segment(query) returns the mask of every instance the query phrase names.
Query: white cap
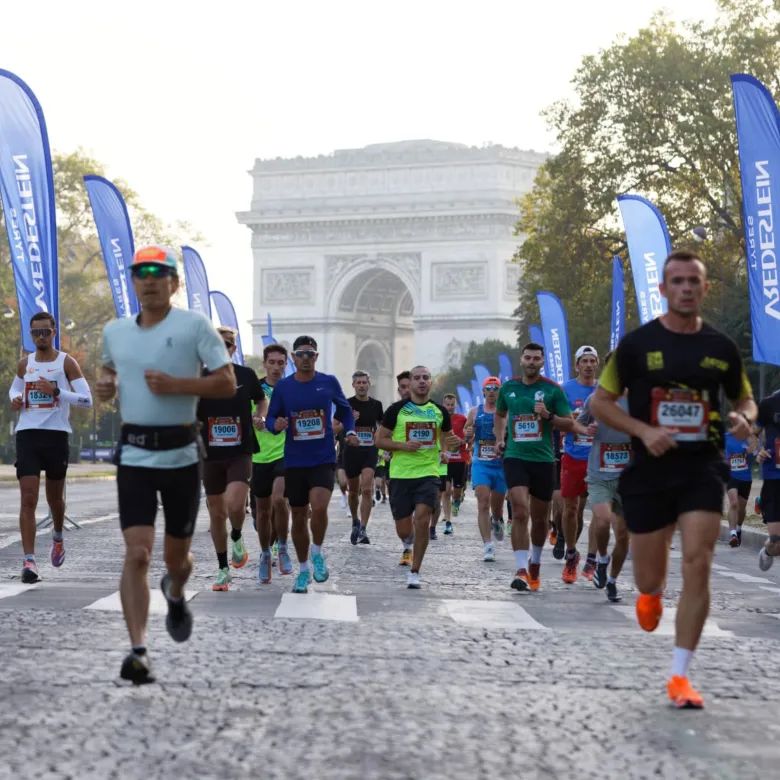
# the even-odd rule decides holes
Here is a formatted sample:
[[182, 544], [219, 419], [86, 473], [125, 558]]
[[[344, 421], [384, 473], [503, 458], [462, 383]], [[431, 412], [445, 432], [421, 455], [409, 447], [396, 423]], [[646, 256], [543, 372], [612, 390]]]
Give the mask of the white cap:
[[584, 345], [578, 348], [575, 354], [575, 363], [584, 355], [593, 355], [598, 361], [598, 355], [597, 351], [593, 346]]

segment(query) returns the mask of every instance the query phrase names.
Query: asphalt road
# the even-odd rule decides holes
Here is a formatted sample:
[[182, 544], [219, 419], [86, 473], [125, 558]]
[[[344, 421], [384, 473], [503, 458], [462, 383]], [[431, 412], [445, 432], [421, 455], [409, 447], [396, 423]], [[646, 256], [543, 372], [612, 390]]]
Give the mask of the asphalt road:
[[[780, 692], [776, 667], [780, 640], [780, 564], [765, 574], [758, 571], [755, 552], [719, 546], [712, 583], [713, 609], [691, 675], [708, 702], [703, 712], [674, 712], [667, 704], [664, 687], [672, 654], [671, 616], [680, 590], [679, 563], [673, 561], [661, 628], [649, 636], [635, 625], [631, 571], [620, 582], [625, 602], [616, 608], [585, 579], [570, 587], [561, 583], [561, 565], [545, 550], [540, 593], [516, 594], [508, 587], [515, 567], [509, 541], [497, 544], [498, 562], [483, 564], [471, 494], [455, 522], [456, 534], [431, 543], [422, 571], [423, 590], [406, 590], [406, 569], [397, 566], [400, 549], [387, 506], [377, 507], [369, 528], [372, 545], [354, 547], [348, 542], [349, 523], [335, 498], [325, 548], [332, 579], [303, 596], [291, 595], [292, 578], [275, 576], [270, 586], [256, 584], [257, 544], [248, 522], [249, 565], [237, 573], [230, 593], [211, 593], [216, 564], [204, 513], [194, 541], [196, 568], [190, 587], [196, 628], [189, 643], [177, 646], [168, 638], [161, 613], [150, 617], [149, 647], [159, 684], [135, 689], [118, 680], [119, 665], [129, 645], [116, 594], [123, 547], [115, 515], [114, 484], [90, 481], [69, 487], [69, 515], [94, 521], [66, 535], [67, 561], [59, 571], [48, 565], [48, 537], [38, 537], [42, 584], [20, 591], [20, 545], [11, 538], [15, 525], [0, 528], [0, 778], [304, 778], [333, 779], [502, 778], [703, 778], [719, 780], [775, 777], [780, 759]], [[3, 511], [15, 513], [17, 494], [3, 490]], [[156, 588], [162, 571], [159, 545], [150, 582]]]

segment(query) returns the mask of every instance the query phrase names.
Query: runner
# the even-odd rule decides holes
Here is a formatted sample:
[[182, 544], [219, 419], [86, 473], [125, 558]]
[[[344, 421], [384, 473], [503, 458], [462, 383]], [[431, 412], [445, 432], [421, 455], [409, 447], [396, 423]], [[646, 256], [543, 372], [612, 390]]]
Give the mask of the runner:
[[444, 509], [445, 517], [445, 534], [452, 534], [452, 529], [451, 520], [447, 520], [451, 515], [451, 503], [449, 498], [449, 494], [451, 485], [451, 479], [448, 473], [449, 452], [442, 449], [439, 453], [439, 488], [431, 519], [429, 532], [430, 540], [434, 541], [438, 539], [436, 529], [439, 520]]
[[[261, 557], [258, 569], [258, 583], [270, 584], [272, 576], [274, 542], [278, 543], [279, 574], [286, 575], [292, 574], [292, 562], [288, 551], [289, 513], [285, 490], [284, 463], [284, 438], [272, 434], [266, 430], [265, 420], [256, 408], [253, 413], [257, 439], [260, 451], [253, 456], [252, 490], [258, 517], [257, 531], [261, 550]], [[288, 361], [288, 350], [280, 344], [268, 344], [263, 351], [263, 366], [267, 376], [260, 380], [266, 400], [269, 404], [276, 385], [282, 378]]]
[[[576, 546], [583, 527], [583, 518], [587, 495], [586, 477], [592, 442], [591, 437], [570, 433], [564, 437], [564, 449], [561, 461], [560, 490], [564, 505], [563, 526], [566, 548], [566, 560], [579, 559]], [[577, 377], [563, 384], [562, 388], [568, 399], [575, 421], [579, 415], [586, 401], [594, 391], [599, 361], [595, 348], [585, 345], [579, 348], [575, 354], [575, 365], [578, 373]], [[589, 537], [589, 553], [581, 575], [591, 581], [596, 567], [595, 543], [591, 533]]]
[[391, 454], [382, 450], [378, 450], [378, 455], [377, 464], [375, 470], [375, 502], [385, 504], [387, 500], [386, 491], [386, 487], [388, 466], [390, 460]]
[[563, 560], [565, 553], [565, 538], [563, 530], [563, 520], [564, 504], [561, 494], [561, 461], [562, 457], [561, 442], [562, 436], [559, 430], [553, 429], [553, 440], [556, 474], [555, 489], [553, 493], [551, 511], [551, 521], [550, 542], [553, 547], [553, 557], [558, 560]]
[[[118, 319], [106, 325], [103, 332], [103, 364], [95, 392], [100, 402], [111, 401], [118, 392], [122, 425], [117, 456], [117, 483], [120, 521], [126, 549], [120, 588], [123, 610], [131, 641], [131, 651], [122, 664], [121, 677], [140, 685], [154, 680], [146, 647], [146, 628], [150, 599], [148, 573], [154, 542], [158, 491], [161, 496], [165, 521], [164, 551], [166, 571], [159, 586], [168, 604], [167, 630], [176, 643], [188, 640], [194, 620], [185, 599], [184, 587], [194, 566], [190, 544], [199, 508], [201, 487], [196, 418], [197, 397], [229, 398], [236, 394], [236, 377], [223, 341], [210, 321], [200, 313], [172, 307], [171, 300], [179, 286], [176, 255], [162, 247], [152, 246], [136, 251], [131, 267], [132, 280], [142, 311], [137, 317]], [[208, 376], [200, 375], [203, 363], [211, 369]]]
[[[632, 436], [633, 461], [620, 477], [619, 489], [631, 538], [635, 582], [640, 593], [635, 606], [639, 623], [644, 630], [653, 632], [661, 620], [670, 541], [676, 524], [681, 534], [683, 587], [678, 601], [674, 657], [667, 691], [676, 707], [702, 708], [704, 700], [688, 681], [688, 668], [710, 608], [709, 582], [714, 548], [720, 532], [727, 469], [722, 458], [724, 432], [719, 397], [721, 387], [735, 409], [728, 416], [734, 437], [744, 441], [750, 434], [757, 410], [737, 346], [726, 336], [702, 321], [700, 314], [704, 295], [709, 287], [704, 264], [694, 252], [677, 249], [664, 262], [660, 291], [668, 300], [668, 313], [624, 336], [603, 375], [590, 405], [594, 416], [607, 425]], [[630, 417], [614, 401], [628, 388]]]
[[484, 562], [495, 562], [495, 551], [493, 540], [501, 542], [504, 538], [503, 507], [507, 492], [502, 460], [496, 450], [496, 440], [494, 430], [494, 417], [496, 409], [496, 402], [501, 385], [500, 379], [494, 377], [488, 377], [483, 384], [484, 403], [470, 409], [464, 431], [467, 441], [473, 442], [472, 481], [477, 500], [479, 530], [484, 544]]
[[374, 475], [378, 457], [378, 452], [374, 441], [376, 430], [383, 416], [383, 408], [381, 402], [369, 396], [370, 376], [367, 372], [358, 370], [352, 375], [352, 385], [356, 394], [348, 400], [353, 410], [356, 432], [361, 444], [358, 448], [347, 448], [344, 454], [344, 464], [349, 490], [349, 504], [352, 520], [352, 530], [350, 539], [352, 544], [371, 544], [366, 531], [372, 507], [372, 495]]
[[731, 548], [739, 547], [741, 543], [742, 528], [746, 515], [747, 505], [752, 487], [752, 468], [755, 452], [760, 448], [757, 438], [752, 436], [746, 441], [740, 441], [727, 431], [725, 439], [725, 455], [730, 474], [727, 489], [727, 495], [729, 504], [728, 519], [730, 534], [729, 544]]
[[[216, 591], [227, 591], [232, 578], [227, 558], [227, 533], [226, 522], [230, 520], [232, 548], [231, 564], [235, 568], [242, 568], [249, 558], [242, 535], [252, 471], [252, 457], [258, 448], [252, 421], [252, 403], [260, 404], [262, 413], [265, 407], [265, 393], [253, 369], [241, 365], [233, 365], [238, 390], [233, 398], [202, 398], [196, 410], [205, 451], [203, 470], [203, 481], [210, 520], [210, 533], [218, 561], [218, 573], [212, 589]], [[217, 329], [231, 359], [236, 350], [236, 331], [221, 327]], [[203, 375], [208, 376], [210, 372], [205, 368]]]
[[430, 523], [439, 488], [439, 451], [447, 448], [450, 441], [451, 424], [447, 410], [430, 400], [431, 374], [427, 367], [417, 366], [411, 372], [411, 399], [395, 402], [386, 411], [376, 437], [378, 447], [393, 454], [390, 464], [390, 506], [396, 525], [396, 531], [404, 546], [404, 552], [399, 564], [411, 566], [406, 587], [418, 590], [421, 586], [419, 573], [428, 544]]
[[[443, 404], [450, 415], [453, 435], [460, 440], [461, 444], [457, 451], [449, 453], [448, 468], [448, 474], [450, 481], [448, 488], [448, 502], [451, 502], [451, 515], [457, 517], [463, 500], [466, 481], [466, 471], [470, 458], [465, 439], [464, 429], [467, 419], [465, 415], [456, 412], [457, 398], [454, 394], [446, 394], [443, 399]], [[450, 528], [449, 533], [452, 533], [452, 522], [448, 523]], [[449, 532], [445, 526], [445, 533]]]
[[761, 463], [763, 483], [760, 498], [760, 508], [764, 523], [766, 524], [769, 538], [759, 554], [759, 567], [765, 572], [773, 565], [775, 557], [780, 556], [780, 390], [761, 401], [759, 408], [758, 424], [763, 430], [764, 444], [756, 460]]
[[410, 400], [411, 396], [411, 371], [403, 371], [397, 375], [397, 390], [400, 400]]
[[21, 500], [19, 522], [24, 557], [21, 578], [22, 583], [33, 584], [41, 580], [35, 559], [36, 513], [39, 495], [41, 470], [46, 473], [45, 489], [52, 520], [52, 545], [49, 559], [55, 568], [62, 566], [65, 559], [63, 532], [65, 513], [64, 490], [69, 458], [70, 407], [91, 408], [93, 403], [89, 387], [76, 360], [71, 356], [52, 347], [58, 328], [53, 316], [46, 312], [37, 312], [31, 318], [29, 330], [37, 350], [20, 360], [9, 394], [13, 410], [20, 413], [16, 429], [16, 473], [20, 488]]
[[[626, 434], [613, 430], [603, 423], [596, 423], [590, 409], [590, 396], [586, 401], [578, 418], [575, 433], [592, 438], [593, 442], [588, 461], [587, 482], [590, 495], [592, 515], [591, 525], [593, 542], [598, 555], [592, 581], [598, 590], [606, 587], [608, 601], [616, 603], [622, 600], [617, 587], [617, 580], [627, 556], [629, 540], [618, 488], [619, 477], [630, 461], [631, 454], [630, 437]], [[615, 542], [611, 559], [608, 554], [610, 527], [615, 532]], [[629, 410], [625, 392], [616, 402], [625, 412]], [[605, 366], [610, 360], [614, 352], [609, 352], [605, 359]], [[607, 570], [611, 560], [611, 568], [608, 575]]]
[[309, 509], [311, 509], [311, 557], [315, 581], [321, 583], [327, 581], [329, 574], [322, 552], [322, 547], [328, 524], [328, 505], [334, 488], [336, 457], [331, 409], [335, 405], [335, 418], [345, 426], [345, 440], [348, 446], [360, 446], [354, 430], [352, 409], [335, 377], [315, 370], [318, 353], [317, 341], [311, 336], [298, 336], [293, 345], [293, 359], [296, 369], [295, 373], [278, 381], [271, 397], [266, 424], [267, 430], [278, 434], [285, 430], [284, 462], [285, 466], [285, 487], [292, 513], [292, 537], [299, 563], [299, 573], [293, 588], [293, 593], [306, 593], [311, 579], [309, 564]]
[[337, 482], [341, 495], [340, 502], [342, 507], [345, 511], [347, 516], [351, 516], [348, 499], [348, 481], [344, 464], [344, 458], [346, 450], [342, 428], [336, 430], [334, 427], [336, 459], [336, 470]]
[[[547, 534], [547, 522], [555, 481], [555, 464], [552, 441], [553, 425], [568, 433], [573, 429], [574, 423], [566, 396], [560, 386], [540, 375], [544, 360], [544, 347], [531, 341], [523, 347], [521, 359], [523, 378], [510, 380], [501, 387], [496, 401], [495, 424], [496, 452], [504, 458], [504, 471], [511, 504], [512, 520], [511, 536], [517, 571], [511, 587], [517, 591], [539, 590], [541, 557]], [[568, 560], [563, 573], [564, 583], [577, 582], [577, 557]], [[530, 567], [528, 562], [529, 542], [531, 546]], [[531, 532], [529, 541], [528, 521], [530, 517]], [[507, 421], [510, 434], [507, 442]]]

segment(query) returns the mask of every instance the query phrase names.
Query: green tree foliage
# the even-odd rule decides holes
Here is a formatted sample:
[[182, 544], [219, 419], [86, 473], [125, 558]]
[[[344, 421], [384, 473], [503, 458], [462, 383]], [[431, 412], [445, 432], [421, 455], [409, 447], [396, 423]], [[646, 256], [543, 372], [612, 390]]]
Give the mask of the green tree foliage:
[[265, 370], [263, 366], [262, 355], [244, 354], [244, 362], [246, 366], [253, 369], [259, 377], [263, 377], [265, 374]]
[[462, 385], [471, 391], [471, 381], [474, 377], [474, 364], [484, 364], [494, 376], [499, 376], [499, 368], [498, 355], [505, 352], [510, 359], [515, 374], [519, 373], [520, 350], [515, 346], [507, 344], [499, 340], [494, 339], [478, 343], [474, 341], [470, 342], [458, 367], [437, 376], [434, 382], [432, 397], [439, 403], [445, 394], [452, 393], [457, 395], [457, 385]]
[[571, 344], [589, 343], [604, 351], [607, 347], [610, 327], [611, 256], [618, 253], [626, 269], [627, 328], [638, 325], [634, 292], [616, 199], [618, 194], [635, 193], [649, 197], [664, 214], [674, 246], [691, 244], [691, 228], [704, 225], [712, 239], [700, 248], [713, 283], [705, 315], [744, 344], [743, 325], [749, 322], [749, 303], [744, 288], [744, 235], [742, 229], [742, 205], [730, 73], [751, 72], [780, 98], [780, 0], [719, 0], [717, 21], [676, 24], [660, 13], [632, 38], [620, 38], [606, 50], [584, 58], [573, 79], [574, 99], [555, 103], [544, 113], [561, 150], [540, 169], [533, 190], [520, 201], [520, 218], [515, 232], [526, 239], [515, 257], [524, 270], [519, 289], [518, 334], [522, 341], [531, 322], [538, 321], [537, 290], [556, 292], [567, 309]]

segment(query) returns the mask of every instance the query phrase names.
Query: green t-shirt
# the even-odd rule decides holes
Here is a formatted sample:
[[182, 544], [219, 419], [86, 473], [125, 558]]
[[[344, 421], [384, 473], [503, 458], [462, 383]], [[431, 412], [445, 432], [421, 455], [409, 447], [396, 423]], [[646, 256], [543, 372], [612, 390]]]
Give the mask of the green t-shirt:
[[416, 479], [424, 477], [438, 477], [440, 473], [440, 433], [451, 431], [450, 417], [446, 409], [431, 401], [421, 405], [417, 405], [411, 401], [398, 401], [390, 406], [385, 412], [381, 425], [392, 432], [392, 441], [399, 442], [416, 440], [421, 442], [423, 446], [413, 453], [399, 450], [393, 451], [389, 473], [390, 479]]
[[[266, 431], [257, 431], [255, 428], [255, 432], [261, 451], [253, 456], [253, 462], [258, 463], [270, 463], [278, 460], [284, 457], [285, 436], [281, 435], [274, 435]], [[263, 377], [261, 383], [266, 397], [266, 401], [270, 404], [271, 396], [273, 392], [273, 386], [272, 388]], [[252, 405], [252, 413], [254, 414], [256, 408], [254, 402]]]
[[513, 458], [535, 462], [555, 462], [552, 434], [553, 426], [551, 421], [544, 420], [534, 412], [534, 405], [543, 400], [548, 411], [560, 417], [571, 415], [571, 408], [565, 394], [560, 386], [546, 379], [541, 378], [531, 386], [514, 379], [502, 385], [496, 404], [497, 412], [507, 412], [507, 443], [505, 458]]

